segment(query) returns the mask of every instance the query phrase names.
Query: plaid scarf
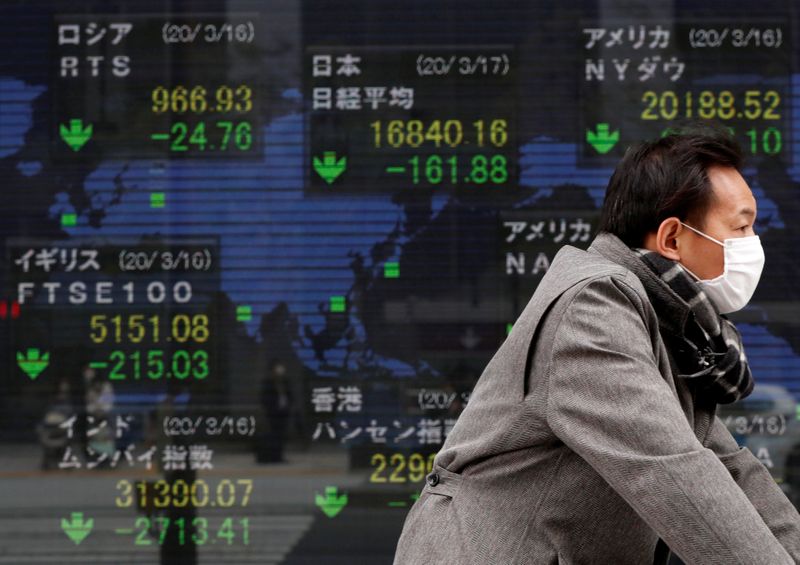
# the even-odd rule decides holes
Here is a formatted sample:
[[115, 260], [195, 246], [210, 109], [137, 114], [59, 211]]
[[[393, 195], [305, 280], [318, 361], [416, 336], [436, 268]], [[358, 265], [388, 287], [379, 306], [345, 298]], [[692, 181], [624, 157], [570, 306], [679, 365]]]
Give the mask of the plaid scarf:
[[703, 396], [719, 404], [730, 404], [748, 396], [753, 391], [754, 381], [744, 351], [740, 334], [732, 322], [722, 314], [690, 275], [676, 262], [647, 249], [629, 247], [615, 235], [608, 232], [599, 232], [589, 248], [634, 272], [641, 281], [658, 316], [660, 333], [677, 366], [677, 376], [689, 380]]
[[[667, 340], [672, 345], [679, 370], [679, 377], [691, 379], [705, 395], [709, 395], [719, 404], [730, 404], [748, 396], [753, 390], [754, 382], [744, 350], [740, 333], [733, 323], [724, 315], [719, 313], [717, 308], [691, 276], [676, 262], [665, 257], [656, 252], [641, 248], [633, 248], [647, 267], [657, 275], [659, 283], [667, 287], [689, 306], [691, 312], [683, 333], [668, 335]], [[651, 300], [660, 318], [669, 312], [670, 300], [660, 292], [656, 301]]]

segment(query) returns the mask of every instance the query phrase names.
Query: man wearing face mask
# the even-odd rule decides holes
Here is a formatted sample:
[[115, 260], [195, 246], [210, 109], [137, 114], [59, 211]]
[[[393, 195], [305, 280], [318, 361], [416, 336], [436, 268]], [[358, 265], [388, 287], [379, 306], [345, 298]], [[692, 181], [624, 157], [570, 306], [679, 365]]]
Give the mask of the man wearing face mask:
[[800, 515], [764, 466], [748, 448], [739, 446], [717, 414], [717, 405], [737, 402], [752, 392], [754, 384], [740, 334], [727, 315], [746, 306], [758, 284], [766, 260], [754, 227], [758, 205], [742, 173], [742, 152], [725, 127], [696, 121], [665, 137], [629, 148], [608, 183], [597, 234], [586, 252], [570, 245], [562, 247], [508, 336], [482, 373], [465, 408], [437, 454], [420, 495], [406, 516], [393, 564], [563, 564], [666, 565], [672, 553], [688, 565], [790, 565], [800, 563]]

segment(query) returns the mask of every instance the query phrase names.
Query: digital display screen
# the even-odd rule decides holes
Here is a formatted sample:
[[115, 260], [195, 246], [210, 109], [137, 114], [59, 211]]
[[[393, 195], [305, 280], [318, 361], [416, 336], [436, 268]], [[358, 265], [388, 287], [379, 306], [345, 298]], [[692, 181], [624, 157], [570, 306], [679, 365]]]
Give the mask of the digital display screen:
[[717, 412], [736, 439], [760, 459], [795, 506], [800, 506], [800, 320], [797, 256], [800, 185], [797, 102], [797, 8], [791, 0], [751, 2], [492, 1], [395, 2], [283, 0], [110, 1], [19, 0], [0, 3], [0, 180], [6, 195], [0, 208], [0, 344], [2, 375], [0, 401], [0, 563], [326, 563], [391, 563], [403, 521], [482, 371], [504, 340], [562, 245], [587, 248], [594, 237], [608, 178], [629, 144], [663, 135], [681, 118], [715, 119], [732, 130], [747, 156], [743, 174], [758, 202], [757, 230], [766, 253], [766, 265], [751, 306], [730, 316], [741, 332], [757, 387], [749, 397]]

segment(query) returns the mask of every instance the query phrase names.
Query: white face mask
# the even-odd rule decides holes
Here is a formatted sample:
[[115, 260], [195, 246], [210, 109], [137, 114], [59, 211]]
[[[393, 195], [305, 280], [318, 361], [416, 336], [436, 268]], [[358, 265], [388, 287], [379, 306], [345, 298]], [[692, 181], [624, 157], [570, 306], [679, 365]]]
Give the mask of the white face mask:
[[758, 285], [765, 261], [765, 257], [758, 235], [739, 238], [727, 238], [721, 242], [682, 222], [680, 223], [686, 227], [724, 247], [724, 269], [723, 274], [713, 279], [702, 280], [679, 262], [682, 267], [694, 277], [703, 290], [716, 305], [720, 313], [724, 314], [740, 310], [748, 303]]

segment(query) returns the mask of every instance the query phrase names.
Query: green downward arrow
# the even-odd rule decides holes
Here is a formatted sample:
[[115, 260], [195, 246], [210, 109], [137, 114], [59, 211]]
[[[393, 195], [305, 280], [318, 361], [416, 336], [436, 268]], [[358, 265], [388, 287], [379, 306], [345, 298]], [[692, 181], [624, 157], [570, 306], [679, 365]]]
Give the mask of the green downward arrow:
[[37, 348], [28, 348], [26, 354], [17, 351], [17, 362], [20, 367], [29, 377], [32, 380], [36, 379], [47, 367], [49, 363], [49, 353], [45, 352], [42, 356]]
[[337, 487], [333, 486], [327, 486], [325, 490], [325, 496], [316, 493], [315, 499], [316, 505], [330, 518], [335, 517], [346, 505], [348, 501], [348, 496], [345, 494], [337, 495]]
[[65, 534], [77, 545], [81, 543], [92, 531], [94, 523], [93, 519], [89, 519], [84, 521], [82, 512], [72, 512], [70, 521], [65, 518], [61, 518], [61, 526]]
[[346, 169], [346, 157], [342, 157], [337, 161], [335, 152], [331, 151], [327, 151], [323, 153], [323, 158], [314, 157], [313, 164], [315, 170], [328, 184], [332, 184]]
[[60, 125], [60, 134], [65, 143], [76, 152], [80, 150], [92, 136], [93, 128], [89, 123], [85, 128], [81, 119], [71, 119], [69, 123], [69, 127], [63, 124]]
[[611, 133], [608, 123], [598, 123], [595, 132], [587, 129], [586, 132], [586, 141], [593, 146], [598, 153], [602, 154], [606, 154], [615, 146], [619, 139], [619, 129]]

